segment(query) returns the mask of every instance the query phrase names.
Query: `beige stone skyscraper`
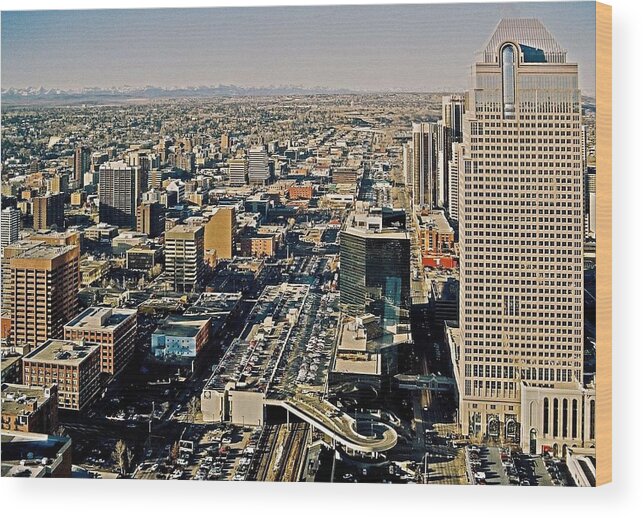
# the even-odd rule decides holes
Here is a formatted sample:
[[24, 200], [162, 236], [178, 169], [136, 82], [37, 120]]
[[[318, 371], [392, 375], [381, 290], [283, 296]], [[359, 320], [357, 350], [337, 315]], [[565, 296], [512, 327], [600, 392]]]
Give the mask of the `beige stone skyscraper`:
[[583, 212], [580, 92], [578, 86], [578, 65], [566, 61], [566, 53], [538, 20], [501, 20], [473, 68], [473, 87], [468, 94], [463, 133], [463, 153], [459, 175], [459, 233], [461, 268], [459, 328], [450, 332], [459, 396], [459, 413], [464, 434], [530, 444], [530, 449], [563, 441], [582, 444], [583, 420], [591, 412], [583, 406], [588, 400], [583, 388]]

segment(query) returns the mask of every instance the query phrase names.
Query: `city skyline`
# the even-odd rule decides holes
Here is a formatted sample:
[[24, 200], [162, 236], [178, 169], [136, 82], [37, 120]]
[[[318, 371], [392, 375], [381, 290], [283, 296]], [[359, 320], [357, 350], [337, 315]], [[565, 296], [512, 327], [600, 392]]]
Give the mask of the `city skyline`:
[[154, 86], [163, 88], [226, 85], [245, 87], [298, 86], [308, 89], [344, 89], [352, 91], [464, 91], [467, 87], [473, 55], [478, 52], [501, 18], [539, 17], [569, 52], [568, 60], [580, 64], [580, 90], [587, 95], [595, 95], [594, 37], [595, 13], [591, 2], [543, 3], [477, 4], [449, 4], [350, 6], [163, 9], [3, 12], [2, 35], [2, 89], [41, 87], [49, 89], [109, 88]]

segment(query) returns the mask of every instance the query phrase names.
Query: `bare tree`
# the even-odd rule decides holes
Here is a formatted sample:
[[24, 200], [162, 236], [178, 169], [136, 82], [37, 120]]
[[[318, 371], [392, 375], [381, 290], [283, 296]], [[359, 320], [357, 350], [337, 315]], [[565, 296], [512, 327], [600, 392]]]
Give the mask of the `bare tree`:
[[133, 453], [131, 449], [127, 447], [126, 443], [122, 440], [119, 440], [116, 444], [112, 453], [112, 459], [115, 463], [118, 468], [121, 475], [126, 473], [133, 459]]
[[187, 407], [187, 412], [188, 418], [190, 423], [194, 423], [197, 414], [199, 410], [199, 401], [197, 397], [193, 396], [190, 400]]
[[179, 456], [180, 450], [178, 441], [173, 444], [173, 445], [170, 451], [170, 458], [173, 462], [177, 460]]

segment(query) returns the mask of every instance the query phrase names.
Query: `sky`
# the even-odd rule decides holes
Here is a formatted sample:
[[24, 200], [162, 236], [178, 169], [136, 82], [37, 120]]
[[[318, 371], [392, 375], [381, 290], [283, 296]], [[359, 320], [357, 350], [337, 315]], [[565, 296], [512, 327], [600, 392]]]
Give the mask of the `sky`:
[[27, 11], [3, 11], [1, 21], [1, 87], [9, 88], [39, 87], [69, 89], [85, 87], [154, 86], [168, 87], [229, 84], [243, 87], [281, 85], [375, 91], [460, 91], [466, 89], [475, 53], [483, 47], [501, 18], [538, 17], [568, 53], [568, 61], [579, 63], [579, 82], [583, 93], [593, 95], [595, 91], [595, 4], [591, 2], [393, 5], [110, 10]]

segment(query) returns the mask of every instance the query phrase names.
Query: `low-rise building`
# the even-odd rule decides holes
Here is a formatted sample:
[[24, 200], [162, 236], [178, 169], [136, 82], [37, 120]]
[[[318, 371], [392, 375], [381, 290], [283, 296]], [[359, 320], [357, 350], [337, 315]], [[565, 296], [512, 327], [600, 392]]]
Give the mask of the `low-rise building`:
[[71, 438], [37, 433], [14, 431], [2, 432], [1, 454], [2, 458], [1, 477], [56, 478], [66, 478], [71, 477], [72, 459], [72, 443]]
[[257, 233], [244, 236], [240, 239], [241, 255], [245, 257], [273, 257], [277, 250], [277, 243], [276, 234], [261, 234]]
[[33, 386], [47, 387], [54, 383], [58, 383], [58, 404], [59, 408], [71, 410], [82, 410], [98, 394], [100, 387], [99, 381], [100, 369], [100, 345], [56, 339], [48, 339], [40, 346], [23, 357], [23, 383]]
[[176, 362], [194, 361], [208, 343], [211, 329], [209, 317], [199, 316], [180, 316], [170, 315], [156, 328], [151, 337], [151, 351], [157, 359], [171, 363]]
[[126, 366], [133, 354], [137, 329], [137, 311], [133, 309], [100, 307], [89, 307], [64, 326], [64, 335], [66, 340], [84, 340], [88, 342], [100, 344], [101, 371], [108, 374], [113, 375], [119, 372]]
[[161, 246], [145, 245], [132, 247], [126, 251], [126, 267], [128, 270], [143, 271], [149, 271], [162, 261], [163, 254]]
[[37, 387], [19, 384], [2, 383], [1, 389], [2, 407], [2, 430], [42, 433], [54, 433], [58, 426], [58, 393], [56, 384], [46, 387]]

